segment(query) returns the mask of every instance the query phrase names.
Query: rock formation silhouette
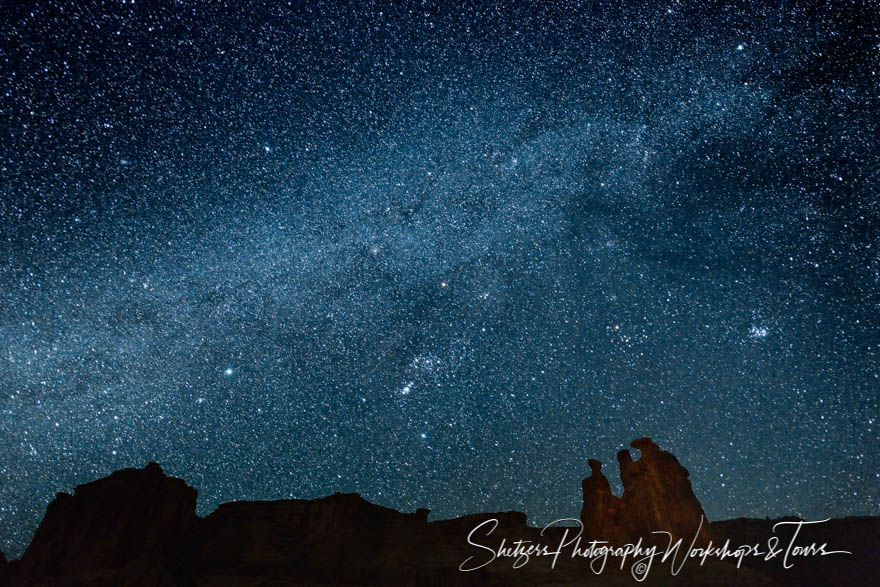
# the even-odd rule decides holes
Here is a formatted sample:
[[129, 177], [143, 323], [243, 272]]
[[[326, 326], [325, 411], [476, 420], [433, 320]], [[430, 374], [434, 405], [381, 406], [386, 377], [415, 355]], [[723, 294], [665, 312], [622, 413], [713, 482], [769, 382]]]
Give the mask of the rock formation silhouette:
[[[612, 561], [600, 577], [588, 570], [589, 560], [564, 554], [552, 565], [550, 556], [532, 556], [524, 566], [514, 568], [515, 557], [502, 557], [472, 573], [459, 570], [464, 561], [489, 561], [503, 543], [510, 552], [517, 544], [558, 546], [576, 528], [552, 527], [544, 529], [528, 526], [524, 512], [485, 513], [429, 522], [427, 508], [405, 513], [370, 503], [356, 494], [334, 494], [320, 499], [225, 503], [204, 519], [195, 515], [196, 491], [182, 480], [166, 476], [158, 464], [151, 463], [143, 469], [126, 469], [76, 488], [74, 495], [60, 493], [50, 505], [21, 561], [7, 561], [0, 555], [0, 585], [26, 586], [334, 585], [506, 586], [634, 584], [628, 569], [619, 570]], [[592, 475], [583, 482], [585, 539], [625, 540], [640, 528], [660, 527], [688, 535], [701, 510], [679, 461], [646, 438], [632, 443], [643, 452], [640, 461], [621, 454], [625, 491], [621, 499], [614, 496], [597, 460], [590, 460]], [[851, 518], [833, 521], [811, 530], [809, 541], [827, 541], [835, 547], [855, 551], [852, 556], [803, 558], [793, 569], [785, 569], [776, 561], [746, 560], [741, 569], [733, 562], [708, 561], [705, 565], [691, 564], [670, 580], [669, 569], [659, 565], [644, 584], [707, 585], [874, 585], [880, 577], [880, 562], [874, 554], [880, 547], [880, 518]], [[713, 523], [711, 533], [736, 545], [758, 543], [772, 535], [771, 520], [739, 520]]]
[[613, 495], [607, 478], [601, 473], [601, 461], [590, 459], [591, 476], [582, 482], [584, 502], [581, 515], [586, 535], [592, 539], [603, 540], [616, 544], [635, 542], [641, 538], [657, 544], [667, 544], [669, 536], [652, 534], [656, 532], [669, 532], [674, 540], [680, 538], [688, 545], [692, 540], [695, 546], [706, 546], [712, 538], [712, 531], [702, 507], [693, 492], [687, 471], [670, 452], [663, 451], [649, 438], [638, 438], [629, 445], [643, 453], [639, 461], [634, 461], [628, 449], [620, 450], [617, 455], [624, 492], [620, 498]]
[[591, 476], [582, 481], [583, 503], [581, 518], [585, 536], [591, 539], [604, 541], [614, 544], [625, 543], [627, 536], [626, 525], [622, 514], [624, 506], [623, 500], [612, 493], [609, 481], [601, 471], [602, 462], [589, 458], [588, 463], [591, 469]]
[[649, 438], [638, 438], [629, 445], [643, 453], [638, 461], [633, 460], [629, 450], [620, 450], [617, 455], [624, 492], [620, 498], [613, 495], [608, 481], [601, 471], [601, 462], [592, 458], [588, 461], [592, 474], [582, 482], [584, 504], [580, 515], [586, 536], [616, 544], [635, 542], [640, 538], [656, 544], [668, 544], [669, 536], [653, 534], [656, 532], [669, 532], [674, 540], [680, 538], [688, 545], [692, 540], [695, 546], [706, 546], [712, 538], [712, 530], [701, 505], [692, 490], [688, 472], [671, 453], [662, 450]]
[[75, 576], [87, 576], [97, 570], [106, 575], [139, 576], [146, 582], [174, 582], [177, 555], [183, 547], [183, 538], [190, 532], [195, 521], [197, 491], [182, 480], [166, 476], [158, 464], [151, 462], [143, 469], [126, 469], [118, 471], [105, 478], [76, 487], [74, 495], [59, 493], [49, 505], [30, 545], [23, 555], [19, 572], [22, 576], [40, 578]]

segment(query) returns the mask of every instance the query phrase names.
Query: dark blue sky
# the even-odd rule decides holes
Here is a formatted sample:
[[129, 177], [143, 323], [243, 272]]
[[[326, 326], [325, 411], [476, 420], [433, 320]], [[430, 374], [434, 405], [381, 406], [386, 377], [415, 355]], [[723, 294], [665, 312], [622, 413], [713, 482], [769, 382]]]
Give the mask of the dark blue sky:
[[453, 9], [422, 2], [280, 3], [124, 2], [16, 2], [0, 11], [0, 549], [19, 556], [55, 492], [152, 459], [199, 489], [201, 514], [231, 499], [309, 498], [346, 490], [395, 509], [432, 508], [435, 518], [489, 510], [525, 510], [534, 524], [577, 515], [588, 456], [607, 461], [633, 438], [649, 435], [683, 462], [710, 519], [795, 514], [810, 518], [879, 513], [880, 183], [877, 13], [859, 3], [621, 3], [463, 3]]

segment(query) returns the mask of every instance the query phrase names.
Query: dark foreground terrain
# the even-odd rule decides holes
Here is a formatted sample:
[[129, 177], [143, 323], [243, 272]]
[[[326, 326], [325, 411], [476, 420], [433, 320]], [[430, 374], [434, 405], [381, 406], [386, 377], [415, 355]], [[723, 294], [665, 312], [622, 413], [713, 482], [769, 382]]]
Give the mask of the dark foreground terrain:
[[[334, 494], [321, 499], [225, 503], [204, 519], [195, 515], [197, 491], [182, 480], [165, 475], [159, 465], [151, 463], [143, 469], [126, 469], [76, 488], [74, 495], [60, 493], [51, 504], [21, 561], [0, 561], [0, 583], [11, 585], [411, 585], [448, 587], [454, 585], [637, 585], [632, 574], [646, 571], [644, 554], [624, 560], [608, 556], [603, 572], [596, 573], [603, 558], [595, 551], [587, 557], [589, 532], [575, 545], [577, 527], [540, 529], [528, 526], [525, 514], [515, 512], [478, 514], [450, 520], [427, 522], [427, 509], [406, 514], [369, 503], [356, 494]], [[807, 526], [789, 524], [772, 530], [777, 520], [741, 519], [714, 523], [684, 539], [674, 561], [661, 562], [663, 549], [651, 562], [644, 585], [880, 585], [880, 517], [836, 519]], [[705, 545], [707, 540], [734, 551], [741, 545], [757, 545], [764, 555], [745, 556], [739, 569], [736, 558], [690, 558], [679, 568], [692, 543]], [[544, 545], [544, 552], [561, 551], [553, 565], [553, 555], [518, 557], [514, 549], [518, 539]], [[766, 560], [772, 537], [778, 537], [777, 555]], [[821, 555], [821, 544], [825, 551], [846, 550], [852, 554]], [[503, 538], [510, 556], [496, 556]], [[817, 546], [795, 553], [792, 543], [798, 547]], [[585, 479], [585, 496], [592, 491]], [[482, 568], [464, 573], [460, 568]]]

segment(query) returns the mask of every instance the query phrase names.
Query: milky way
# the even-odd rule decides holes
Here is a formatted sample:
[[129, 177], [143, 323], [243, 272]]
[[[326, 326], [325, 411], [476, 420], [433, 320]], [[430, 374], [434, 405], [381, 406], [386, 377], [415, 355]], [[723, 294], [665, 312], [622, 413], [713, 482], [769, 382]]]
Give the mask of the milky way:
[[588, 456], [608, 461], [634, 437], [650, 436], [682, 460], [710, 519], [797, 514], [809, 518], [879, 513], [880, 179], [877, 12], [865, 3], [711, 3], [539, 3], [540, 7], [464, 3], [453, 10], [419, 2], [226, 6], [187, 2], [17, 2], [2, 8], [0, 43], [0, 548], [18, 557], [54, 494], [113, 471], [154, 461], [199, 489], [200, 514], [233, 499], [313, 498], [337, 491], [357, 491], [373, 502], [407, 511], [429, 506], [435, 519], [491, 510], [525, 510], [534, 524], [576, 515]]

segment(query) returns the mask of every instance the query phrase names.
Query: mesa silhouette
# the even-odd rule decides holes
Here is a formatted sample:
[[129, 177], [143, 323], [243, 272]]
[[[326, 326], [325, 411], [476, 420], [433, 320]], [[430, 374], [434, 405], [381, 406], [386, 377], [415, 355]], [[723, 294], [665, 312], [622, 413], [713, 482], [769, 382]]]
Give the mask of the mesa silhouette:
[[[600, 575], [589, 568], [588, 558], [560, 555], [551, 569], [551, 557], [535, 556], [517, 569], [514, 558], [499, 558], [473, 572], [460, 571], [465, 560], [488, 560], [488, 550], [520, 541], [554, 545], [577, 529], [554, 526], [544, 530], [527, 525], [526, 515], [519, 512], [485, 513], [429, 522], [427, 508], [407, 514], [373, 504], [354, 494], [336, 494], [313, 500], [243, 501], [223, 504], [204, 519], [195, 515], [197, 491], [180, 479], [166, 476], [158, 464], [150, 463], [143, 469], [122, 469], [105, 478], [76, 487], [74, 494], [59, 493], [49, 506], [22, 560], [8, 562], [0, 553], [0, 583], [7, 585], [426, 585], [636, 585], [629, 566], [612, 557]], [[620, 545], [629, 543], [666, 544], [668, 538], [651, 532], [661, 530], [694, 546], [759, 544], [776, 535], [784, 545], [791, 536], [771, 529], [777, 520], [741, 519], [709, 523], [688, 479], [688, 472], [671, 453], [662, 450], [648, 437], [630, 443], [642, 453], [635, 462], [627, 449], [618, 453], [624, 491], [621, 497], [614, 496], [597, 460], [589, 459], [591, 474], [582, 483], [584, 505], [581, 514], [584, 542], [597, 539]], [[798, 543], [827, 543], [832, 550], [848, 550], [852, 555], [799, 557], [788, 570], [778, 560], [744, 559], [740, 569], [735, 561], [688, 561], [674, 577], [672, 564], [655, 563], [643, 585], [880, 585], [880, 564], [875, 554], [880, 546], [880, 517], [855, 517], [832, 520], [803, 528]], [[491, 535], [481, 528], [478, 547], [467, 540], [478, 524], [495, 519]]]

